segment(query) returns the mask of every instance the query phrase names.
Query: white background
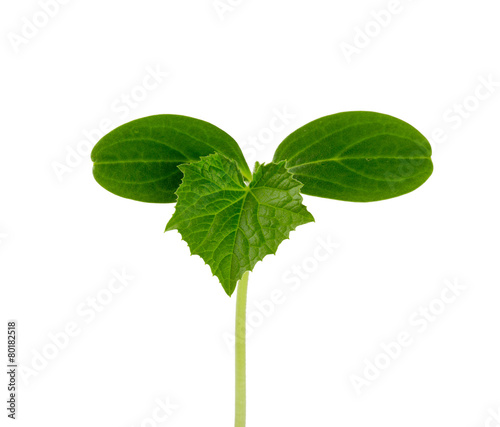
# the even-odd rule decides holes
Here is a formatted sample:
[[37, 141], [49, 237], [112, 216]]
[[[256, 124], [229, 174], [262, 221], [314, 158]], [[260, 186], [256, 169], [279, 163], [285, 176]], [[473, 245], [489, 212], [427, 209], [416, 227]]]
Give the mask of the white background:
[[[304, 197], [317, 222], [299, 227], [274, 255], [266, 258], [250, 275], [249, 310], [256, 326], [248, 339], [248, 427], [304, 426], [465, 427], [500, 424], [491, 417], [500, 408], [499, 203], [500, 26], [498, 1], [401, 0], [396, 13], [376, 15], [391, 21], [381, 28], [373, 14], [389, 7], [388, 1], [353, 1], [227, 0], [228, 10], [217, 13], [211, 0], [67, 1], [47, 19], [38, 1], [3, 1], [0, 12], [1, 42], [0, 249], [0, 334], [5, 337], [7, 319], [19, 321], [19, 361], [29, 369], [21, 381], [17, 426], [231, 426], [233, 422], [233, 358], [227, 340], [233, 330], [235, 298], [228, 298], [201, 258], [192, 257], [176, 232], [162, 233], [175, 206], [139, 203], [114, 196], [94, 183], [87, 149], [95, 143], [92, 136], [103, 121], [110, 129], [133, 119], [159, 113], [177, 113], [206, 120], [224, 129], [248, 149], [251, 137], [265, 137], [255, 158], [268, 162], [280, 141], [295, 129], [321, 116], [347, 110], [370, 110], [394, 115], [413, 124], [433, 142], [435, 172], [425, 185], [409, 195], [379, 203], [359, 204]], [[362, 377], [367, 362], [384, 361], [382, 345], [395, 341], [402, 330], [414, 340], [359, 395], [352, 383], [353, 374]], [[134, 277], [99, 313], [86, 307], [88, 297], [105, 297], [114, 270]], [[415, 325], [419, 309], [430, 305], [443, 311], [424, 331]], [[147, 420], [159, 406], [155, 399], [169, 400], [177, 407], [165, 422]], [[281, 290], [282, 303], [263, 319], [254, 306]], [[467, 288], [453, 302], [437, 301], [448, 280]], [[325, 261], [313, 261], [319, 238], [339, 244]], [[266, 131], [277, 112], [285, 110], [294, 117], [272, 136]], [[80, 333], [65, 340], [61, 335], [69, 323]], [[165, 73], [152, 90], [151, 68]], [[136, 97], [135, 108], [123, 107], [122, 96]], [[6, 400], [7, 376], [1, 375], [1, 401]], [[348, 43], [358, 49], [351, 56], [342, 53]], [[2, 366], [6, 363], [5, 338], [1, 338]], [[59, 337], [61, 350], [53, 346], [49, 334]], [[10, 423], [2, 409], [1, 426]], [[146, 77], [150, 90], [139, 89]], [[365, 40], [359, 30], [372, 34]]]

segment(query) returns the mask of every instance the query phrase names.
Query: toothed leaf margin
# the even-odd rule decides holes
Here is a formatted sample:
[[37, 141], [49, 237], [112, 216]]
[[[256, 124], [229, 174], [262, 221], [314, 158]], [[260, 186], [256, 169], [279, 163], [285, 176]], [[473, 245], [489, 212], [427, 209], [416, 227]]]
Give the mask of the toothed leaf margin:
[[300, 193], [301, 185], [287, 169], [284, 161], [278, 163], [262, 164], [257, 163], [252, 181], [247, 185], [236, 163], [219, 154], [214, 154], [203, 158], [199, 161], [178, 166], [184, 175], [182, 182], [176, 193], [178, 198], [175, 213], [167, 225], [166, 231], [177, 229], [188, 245], [193, 255], [198, 255], [208, 264], [228, 295], [233, 293], [239, 280], [246, 271], [251, 271], [257, 262], [269, 254], [274, 254], [281, 242], [289, 237], [289, 233], [298, 226], [315, 220], [302, 203], [303, 199]]

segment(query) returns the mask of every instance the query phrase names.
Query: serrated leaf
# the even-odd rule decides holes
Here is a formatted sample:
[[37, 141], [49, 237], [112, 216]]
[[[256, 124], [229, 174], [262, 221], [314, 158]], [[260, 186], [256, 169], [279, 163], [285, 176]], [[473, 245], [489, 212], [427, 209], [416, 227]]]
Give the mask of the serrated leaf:
[[177, 191], [178, 199], [175, 212], [165, 230], [177, 229], [189, 246], [192, 254], [199, 255], [210, 267], [214, 275], [218, 277], [228, 296], [232, 294], [238, 281], [246, 271], [251, 271], [257, 262], [269, 254], [274, 254], [282, 241], [288, 238], [290, 231], [301, 225], [315, 220], [303, 204], [300, 190], [302, 185], [287, 171], [284, 162], [261, 165], [257, 164], [252, 182], [246, 186], [242, 175], [235, 162], [217, 154], [204, 158], [200, 161], [179, 166], [184, 175], [181, 185]]
[[251, 180], [251, 174], [240, 148], [233, 138], [217, 127], [207, 122], [189, 117], [176, 115], [156, 115], [132, 121], [117, 128], [103, 137], [94, 148], [90, 157], [94, 163], [93, 174], [98, 183], [110, 192], [123, 197], [144, 202], [169, 203], [177, 201], [175, 193], [182, 180], [182, 172], [177, 168], [180, 164], [198, 160], [202, 157], [218, 152], [235, 161], [238, 165], [246, 179]]
[[378, 113], [360, 111], [340, 113], [318, 119], [300, 128], [285, 139], [277, 149], [274, 158], [275, 162], [285, 160], [291, 173], [304, 184], [302, 192], [310, 195], [340, 200], [358, 202], [367, 202], [393, 198], [413, 191], [425, 182], [432, 173], [431, 146], [424, 136], [409, 124], [391, 116]]

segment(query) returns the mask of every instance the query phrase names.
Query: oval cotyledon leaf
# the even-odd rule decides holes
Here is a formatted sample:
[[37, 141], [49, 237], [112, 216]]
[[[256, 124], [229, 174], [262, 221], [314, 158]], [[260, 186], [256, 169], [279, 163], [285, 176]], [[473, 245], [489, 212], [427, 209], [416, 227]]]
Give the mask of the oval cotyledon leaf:
[[287, 160], [287, 166], [296, 179], [303, 183], [302, 192], [309, 195], [346, 201], [359, 202], [369, 202], [393, 198], [413, 191], [425, 182], [433, 172], [431, 157], [432, 151], [429, 142], [420, 132], [407, 123], [394, 117], [379, 113], [358, 111], [340, 113], [324, 117], [309, 123], [291, 134], [279, 145], [274, 156], [273, 162]]
[[106, 135], [97, 143], [92, 152], [91, 157], [94, 164], [93, 173], [96, 180], [102, 187], [119, 196], [139, 201], [157, 203], [171, 203], [177, 200], [176, 191], [180, 184], [183, 176], [177, 166], [193, 161], [197, 161], [202, 157], [219, 152], [229, 159], [234, 160], [245, 179], [251, 180], [251, 173], [240, 148], [233, 138], [217, 127], [204, 121], [185, 116], [164, 114], [147, 117], [129, 122], [117, 128]]

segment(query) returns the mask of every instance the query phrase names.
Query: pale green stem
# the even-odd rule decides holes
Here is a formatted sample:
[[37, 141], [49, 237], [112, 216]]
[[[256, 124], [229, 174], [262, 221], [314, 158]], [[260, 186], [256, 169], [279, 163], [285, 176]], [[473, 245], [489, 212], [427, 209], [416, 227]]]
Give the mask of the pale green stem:
[[245, 272], [237, 287], [236, 317], [235, 332], [235, 427], [245, 427], [246, 421], [246, 316], [247, 294], [248, 278], [249, 272]]

